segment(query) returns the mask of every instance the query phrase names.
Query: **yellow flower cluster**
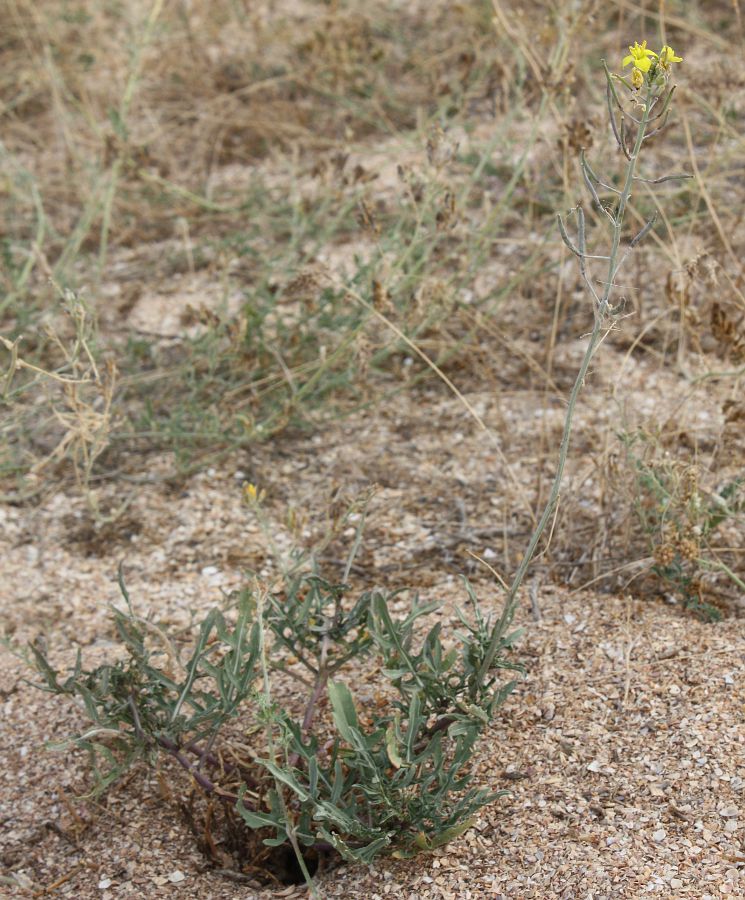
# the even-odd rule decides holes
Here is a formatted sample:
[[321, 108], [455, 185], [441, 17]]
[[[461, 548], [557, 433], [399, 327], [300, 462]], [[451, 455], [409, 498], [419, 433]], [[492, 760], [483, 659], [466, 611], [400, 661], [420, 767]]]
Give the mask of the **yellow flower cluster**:
[[633, 65], [631, 76], [632, 85], [638, 89], [643, 85], [645, 75], [651, 71], [662, 69], [666, 74], [673, 63], [681, 62], [683, 58], [676, 55], [672, 47], [665, 45], [659, 54], [647, 48], [646, 39], [641, 45], [637, 42], [629, 46], [629, 53], [622, 61], [623, 67]]
[[263, 490], [260, 491], [254, 483], [248, 483], [243, 485], [243, 496], [246, 503], [252, 506], [256, 506], [260, 504], [264, 498], [265, 494]]

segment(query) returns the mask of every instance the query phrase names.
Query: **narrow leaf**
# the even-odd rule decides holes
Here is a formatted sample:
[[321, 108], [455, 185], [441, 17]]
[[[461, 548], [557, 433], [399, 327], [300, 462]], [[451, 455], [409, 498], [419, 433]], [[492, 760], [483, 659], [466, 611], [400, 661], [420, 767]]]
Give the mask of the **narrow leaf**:
[[355, 732], [359, 732], [358, 721], [352, 695], [346, 685], [332, 680], [328, 686], [328, 693], [332, 705], [334, 721], [339, 732], [348, 743], [356, 745]]

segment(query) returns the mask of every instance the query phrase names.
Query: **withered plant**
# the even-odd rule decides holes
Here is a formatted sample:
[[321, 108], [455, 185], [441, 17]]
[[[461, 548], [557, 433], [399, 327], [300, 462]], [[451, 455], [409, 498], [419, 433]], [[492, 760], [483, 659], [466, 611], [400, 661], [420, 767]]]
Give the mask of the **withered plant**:
[[648, 561], [644, 570], [655, 589], [709, 621], [721, 619], [720, 606], [725, 605], [745, 589], [745, 583], [738, 573], [737, 557], [741, 550], [735, 541], [726, 539], [728, 525], [735, 525], [734, 534], [740, 532], [745, 508], [742, 477], [716, 478], [716, 472], [706, 472], [696, 459], [688, 461], [671, 457], [652, 436], [639, 431], [620, 435], [624, 452], [623, 467], [619, 468], [617, 489], [630, 499], [630, 513], [625, 539], [630, 548], [639, 548]]
[[[26, 499], [40, 491], [48, 472], [63, 462], [70, 464], [75, 482], [85, 499], [91, 516], [99, 524], [115, 519], [128, 504], [125, 499], [116, 510], [101, 510], [93, 479], [95, 463], [108, 448], [113, 424], [112, 408], [118, 381], [117, 368], [112, 358], [99, 359], [95, 319], [88, 304], [73, 290], [57, 288], [61, 310], [60, 327], [45, 326], [45, 337], [59, 365], [45, 369], [26, 358], [23, 335], [12, 340], [0, 334], [0, 344], [7, 353], [0, 400], [5, 416], [0, 433], [3, 439], [0, 468], [9, 471], [26, 469], [29, 483], [14, 499]], [[28, 397], [35, 398], [29, 407]]]

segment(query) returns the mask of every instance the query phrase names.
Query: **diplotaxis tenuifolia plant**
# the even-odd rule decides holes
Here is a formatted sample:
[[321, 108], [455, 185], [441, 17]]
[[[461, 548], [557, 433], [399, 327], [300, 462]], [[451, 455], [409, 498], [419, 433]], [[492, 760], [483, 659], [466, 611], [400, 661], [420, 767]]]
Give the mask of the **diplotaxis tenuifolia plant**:
[[[647, 48], [645, 42], [629, 46], [629, 54], [623, 59], [623, 66], [632, 65], [630, 76], [612, 74], [603, 60], [608, 115], [615, 140], [627, 163], [616, 185], [610, 184], [606, 174], [602, 179], [592, 168], [583, 151], [580, 155], [580, 171], [594, 210], [610, 231], [610, 244], [607, 253], [588, 252], [585, 214], [581, 203], [576, 207], [577, 231], [576, 244], [570, 237], [560, 214], [557, 219], [563, 241], [578, 260], [580, 272], [593, 304], [594, 322], [579, 370], [569, 396], [555, 477], [542, 515], [532, 535], [507, 595], [500, 623], [502, 628], [511, 621], [518, 602], [518, 592], [543, 534], [556, 509], [568, 453], [576, 404], [587, 375], [590, 363], [607, 331], [615, 324], [617, 311], [613, 304], [617, 275], [631, 252], [652, 229], [656, 220], [656, 214], [622, 247], [622, 239], [628, 203], [635, 185], [641, 182], [653, 184], [692, 177], [687, 174], [670, 174], [649, 178], [636, 173], [645, 141], [662, 131], [667, 123], [675, 87], [670, 82], [672, 64], [682, 61], [669, 46], [664, 46], [659, 54]], [[481, 675], [485, 676], [498, 648], [497, 631], [482, 665]], [[602, 279], [593, 274], [592, 266], [597, 263], [605, 268]], [[619, 88], [626, 91], [626, 104], [619, 98]], [[601, 199], [600, 193], [610, 194], [610, 201]], [[634, 124], [635, 130], [626, 125], [628, 119]]]
[[[576, 239], [570, 237], [561, 215], [558, 222], [563, 240], [576, 257], [594, 312], [594, 324], [569, 398], [553, 487], [504, 599], [501, 616], [489, 616], [466, 583], [467, 607], [459, 612], [462, 629], [452, 635], [425, 621], [437, 605], [421, 603], [416, 595], [370, 590], [353, 597], [347, 583], [364, 525], [364, 507], [348, 517], [356, 532], [341, 581], [328, 579], [315, 565], [294, 561], [279, 584], [266, 585], [254, 579], [225, 610], [213, 610], [201, 624], [189, 657], [183, 658], [174, 639], [137, 615], [120, 580], [127, 606], [114, 617], [129, 658], [88, 672], [79, 664], [67, 679], [57, 674], [37, 647], [33, 651], [48, 690], [81, 700], [94, 725], [75, 740], [105, 766], [100, 785], [106, 786], [136, 760], [168, 756], [187, 772], [207, 807], [203, 827], [217, 865], [229, 851], [237, 868], [248, 863], [278, 879], [292, 857], [299, 876], [310, 883], [319, 860], [332, 855], [366, 863], [382, 852], [403, 858], [439, 846], [466, 831], [478, 810], [498, 795], [471, 785], [471, 754], [514, 685], [503, 671], [519, 668], [508, 656], [518, 633], [510, 630], [525, 574], [557, 506], [577, 402], [592, 358], [620, 312], [615, 300], [618, 273], [630, 253], [654, 226], [654, 217], [634, 236], [625, 233], [627, 207], [635, 185], [688, 177], [639, 171], [645, 141], [665, 129], [673, 95], [671, 68], [681, 60], [668, 45], [657, 53], [635, 42], [623, 63], [631, 74], [612, 74], [604, 64], [608, 112], [623, 164], [621, 175], [599, 174], [582, 152], [579, 169], [595, 216], [608, 229], [608, 248], [590, 249], [586, 214], [581, 204], [575, 208]], [[279, 701], [275, 673], [301, 686], [306, 700], [295, 707]], [[376, 673], [374, 702], [357, 697], [350, 686], [363, 673]], [[249, 753], [243, 744], [229, 747], [236, 718], [253, 736]], [[246, 504], [261, 518], [263, 494], [255, 485], [245, 488]]]

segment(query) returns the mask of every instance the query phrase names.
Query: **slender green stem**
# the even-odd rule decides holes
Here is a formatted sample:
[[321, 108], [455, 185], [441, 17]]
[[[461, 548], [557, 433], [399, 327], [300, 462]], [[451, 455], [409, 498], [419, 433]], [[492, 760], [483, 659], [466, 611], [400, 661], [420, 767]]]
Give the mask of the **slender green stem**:
[[578, 398], [584, 383], [590, 364], [604, 333], [615, 277], [621, 264], [618, 258], [624, 217], [633, 186], [636, 164], [649, 120], [650, 109], [654, 95], [654, 86], [649, 86], [646, 96], [643, 113], [638, 125], [635, 143], [627, 164], [624, 184], [613, 219], [611, 247], [608, 262], [608, 272], [603, 292], [594, 308], [594, 324], [580, 368], [569, 396], [557, 466], [550, 494], [542, 515], [534, 530], [506, 597], [502, 613], [493, 630], [489, 644], [478, 674], [477, 683], [484, 684], [497, 652], [505, 630], [509, 626], [517, 606], [518, 593], [536, 550], [541, 537], [557, 506], [570, 442], [573, 419]]

